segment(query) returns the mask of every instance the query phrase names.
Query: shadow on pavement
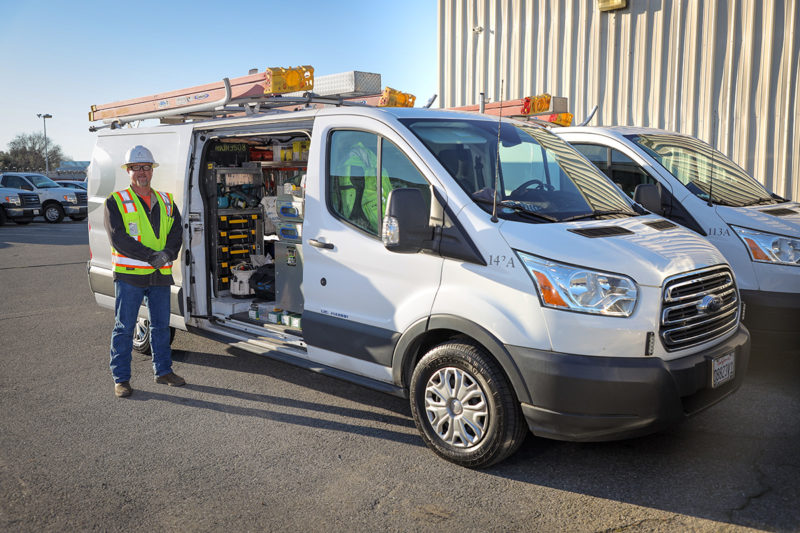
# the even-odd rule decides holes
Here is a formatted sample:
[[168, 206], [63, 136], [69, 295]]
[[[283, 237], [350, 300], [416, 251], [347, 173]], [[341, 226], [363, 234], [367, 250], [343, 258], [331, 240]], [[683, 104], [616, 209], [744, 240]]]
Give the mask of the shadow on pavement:
[[309, 402], [296, 402], [286, 399], [204, 386], [187, 384], [185, 388], [203, 393], [219, 394], [223, 396], [250, 399], [258, 397], [257, 401], [278, 406], [305, 409], [310, 413], [306, 415], [280, 412], [263, 407], [247, 407], [243, 406], [140, 390], [136, 390], [129, 400], [140, 401], [158, 400], [194, 408], [207, 409], [227, 414], [251, 417], [284, 423], [361, 435], [393, 441], [411, 445], [422, 446], [421, 442], [415, 434], [374, 427], [366, 424], [340, 422], [319, 417], [318, 413], [324, 413], [378, 423], [386, 423], [405, 427], [414, 426], [407, 421], [394, 417], [386, 417], [365, 411], [337, 407]]

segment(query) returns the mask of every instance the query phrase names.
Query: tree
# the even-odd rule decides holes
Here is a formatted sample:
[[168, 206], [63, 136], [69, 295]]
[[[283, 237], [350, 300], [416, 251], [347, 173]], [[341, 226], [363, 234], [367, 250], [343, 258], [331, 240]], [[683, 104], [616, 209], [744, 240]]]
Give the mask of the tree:
[[[43, 133], [34, 133], [30, 134], [19, 134], [8, 143], [8, 153], [0, 152], [0, 167], [15, 168], [19, 170], [40, 170], [45, 169], [45, 138]], [[47, 142], [47, 155], [50, 169], [58, 168], [63, 160], [69, 160], [64, 155], [60, 146], [54, 143], [48, 137]]]

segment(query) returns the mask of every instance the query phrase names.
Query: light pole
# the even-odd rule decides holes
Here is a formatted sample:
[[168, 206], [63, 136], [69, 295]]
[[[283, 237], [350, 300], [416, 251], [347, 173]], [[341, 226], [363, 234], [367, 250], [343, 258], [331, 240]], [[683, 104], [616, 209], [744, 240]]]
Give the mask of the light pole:
[[47, 145], [46, 124], [46, 119], [52, 118], [52, 114], [37, 114], [37, 117], [42, 118], [43, 121], [44, 131], [45, 155], [46, 173], [49, 173], [49, 165]]

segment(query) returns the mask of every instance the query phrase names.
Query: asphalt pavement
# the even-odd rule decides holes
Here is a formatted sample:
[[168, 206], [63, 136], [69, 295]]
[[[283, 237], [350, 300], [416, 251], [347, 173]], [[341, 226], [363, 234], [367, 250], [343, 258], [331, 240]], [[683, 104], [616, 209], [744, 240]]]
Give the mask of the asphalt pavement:
[[85, 265], [89, 256], [86, 222], [35, 223], [28, 226], [4, 225], [0, 234], [0, 531], [152, 530], [165, 531], [677, 531], [800, 531], [800, 348], [756, 346], [743, 388], [730, 398], [668, 431], [642, 438], [596, 444], [559, 442], [529, 437], [515, 456], [487, 470], [473, 471], [442, 461], [425, 447], [414, 426], [407, 401], [251, 354], [179, 330], [173, 343], [175, 371], [189, 381], [182, 389], [154, 384], [149, 358], [134, 354], [131, 399], [116, 399], [107, 363], [113, 312], [98, 306], [88, 288]]

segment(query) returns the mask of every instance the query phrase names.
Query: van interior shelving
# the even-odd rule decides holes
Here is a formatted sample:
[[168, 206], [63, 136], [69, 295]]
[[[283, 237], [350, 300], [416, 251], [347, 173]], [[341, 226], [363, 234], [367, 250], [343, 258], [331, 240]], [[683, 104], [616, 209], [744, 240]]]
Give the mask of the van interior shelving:
[[[304, 182], [308, 156], [309, 137], [303, 131], [283, 134], [255, 135], [222, 137], [209, 141], [205, 149], [201, 176], [207, 223], [206, 236], [209, 293], [211, 314], [215, 319], [236, 328], [271, 335], [286, 336], [286, 340], [302, 337], [302, 218], [304, 203]], [[250, 279], [260, 279], [259, 291], [250, 287]]]

